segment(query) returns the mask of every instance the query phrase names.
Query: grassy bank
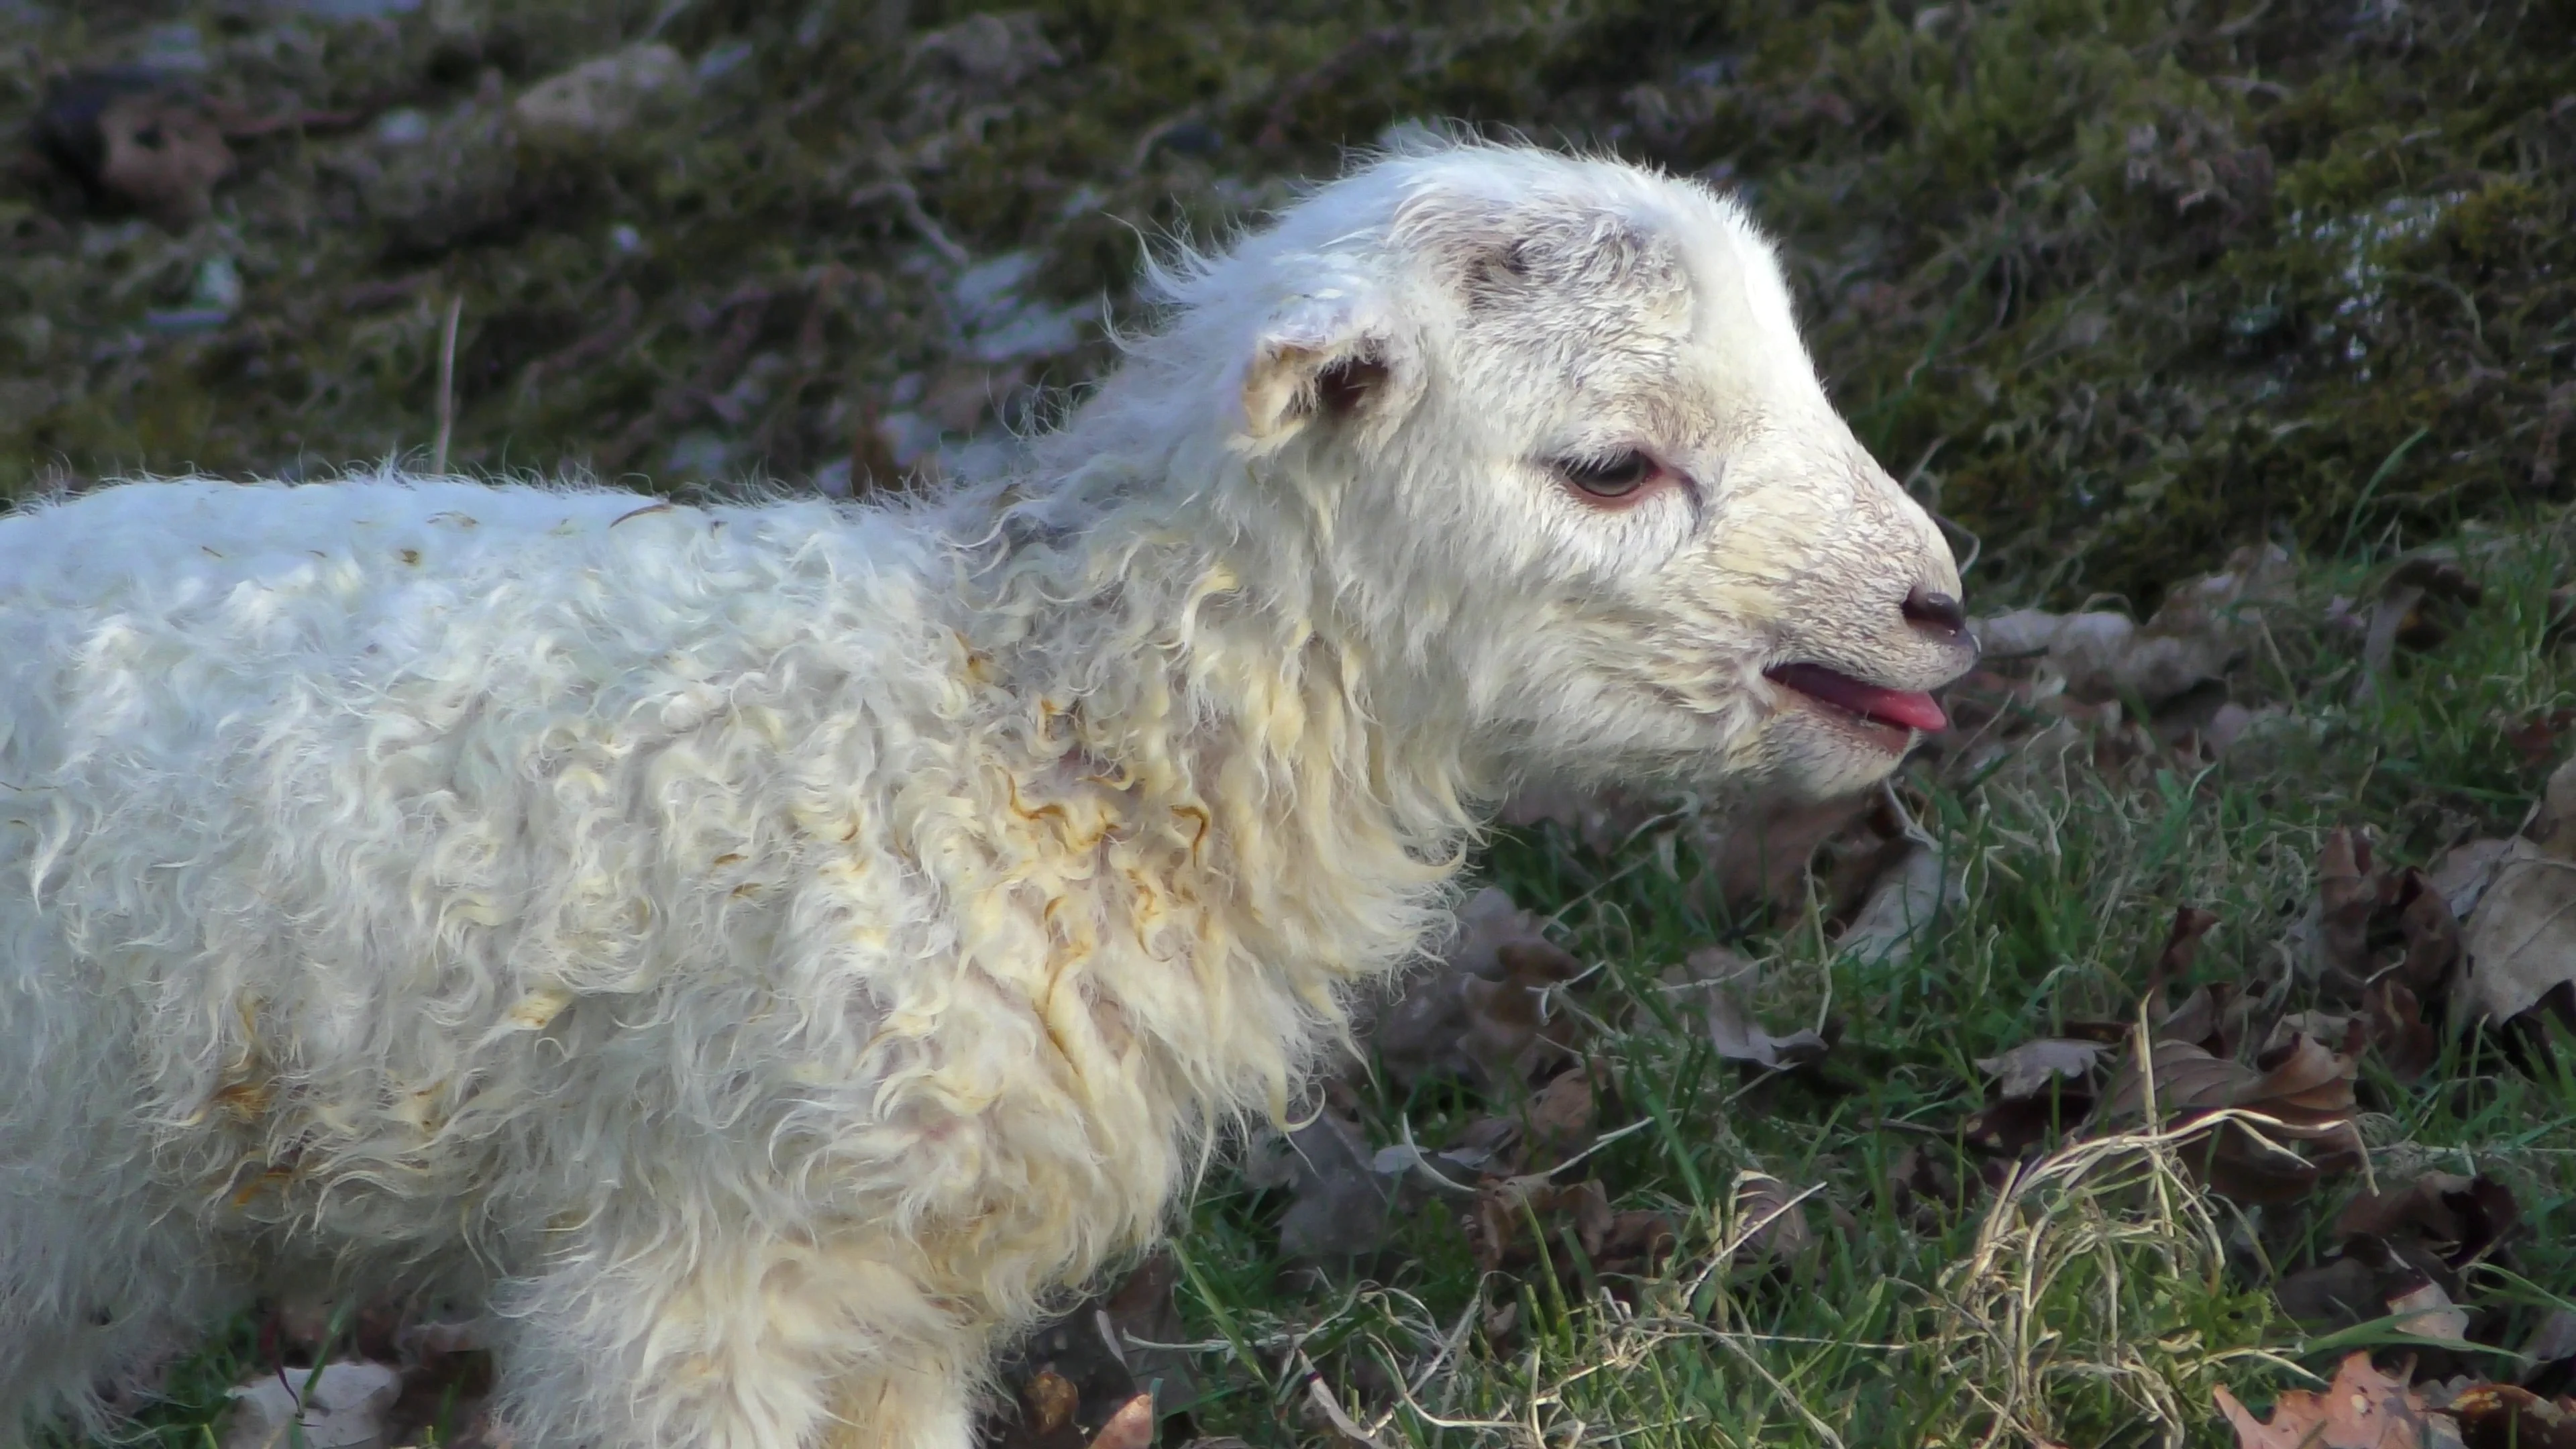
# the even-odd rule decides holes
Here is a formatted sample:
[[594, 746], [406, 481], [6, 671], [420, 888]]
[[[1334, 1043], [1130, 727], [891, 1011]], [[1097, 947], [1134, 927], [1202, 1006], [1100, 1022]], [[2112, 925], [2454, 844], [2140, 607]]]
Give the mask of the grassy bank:
[[[2576, 392], [2576, 20], [2552, 4], [2158, 3], [2052, 0], [2000, 5], [1398, 5], [1175, 8], [1153, 0], [1085, 0], [990, 16], [925, 4], [419, 0], [296, 6], [125, 3], [0, 10], [0, 114], [31, 117], [64, 67], [152, 61], [226, 107], [238, 169], [184, 231], [84, 219], [33, 161], [0, 200], [0, 488], [134, 469], [292, 470], [429, 446], [445, 306], [462, 299], [453, 459], [483, 469], [587, 463], [668, 483], [760, 471], [791, 480], [888, 479], [1099, 366], [1098, 314], [1122, 305], [1144, 232], [1212, 233], [1399, 121], [1444, 117], [1632, 155], [1742, 189], [1789, 244], [1819, 356], [1866, 439], [1915, 487], [1986, 539], [1989, 561], [2035, 590], [2138, 598], [2248, 539], [2419, 536], [2565, 489], [2560, 440]], [[536, 85], [628, 42], [669, 44], [679, 71], [652, 101], [591, 131], [540, 136], [511, 110]]]

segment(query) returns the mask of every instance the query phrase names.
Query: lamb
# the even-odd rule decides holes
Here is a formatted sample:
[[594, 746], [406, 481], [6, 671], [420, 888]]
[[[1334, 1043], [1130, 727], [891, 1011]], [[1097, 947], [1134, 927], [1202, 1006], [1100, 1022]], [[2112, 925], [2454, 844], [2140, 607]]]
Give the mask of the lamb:
[[1064, 1289], [1148, 1241], [1228, 1123], [1286, 1111], [1355, 987], [1399, 970], [1442, 931], [1482, 811], [1526, 776], [1834, 793], [1886, 776], [1973, 657], [1944, 540], [1836, 416], [1802, 347], [1773, 250], [1731, 200], [1618, 162], [1447, 141], [1377, 155], [1231, 248], [1156, 269], [1165, 320], [1013, 475], [860, 506], [798, 498], [697, 508], [589, 486], [501, 487], [387, 470], [318, 485], [135, 481], [0, 518], [0, 1446], [67, 1418], [97, 1429], [109, 1388], [282, 1280], [452, 1296], [486, 1306], [500, 1366], [497, 1420], [519, 1446], [963, 1449], [987, 1353]]

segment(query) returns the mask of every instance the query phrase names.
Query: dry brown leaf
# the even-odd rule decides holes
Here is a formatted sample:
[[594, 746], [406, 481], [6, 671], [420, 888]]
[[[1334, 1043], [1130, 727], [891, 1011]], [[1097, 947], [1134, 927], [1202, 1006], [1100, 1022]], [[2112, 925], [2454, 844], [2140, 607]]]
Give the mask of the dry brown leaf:
[[2351, 829], [2339, 829], [2330, 832], [2317, 860], [2320, 915], [2316, 967], [2327, 981], [2345, 993], [2357, 993], [2374, 972], [2368, 946], [2369, 925], [2378, 903], [2378, 886], [2372, 867], [2370, 843]]
[[1546, 989], [1580, 973], [1580, 962], [1545, 939], [1540, 918], [1519, 909], [1505, 891], [1489, 887], [1472, 898], [1459, 912], [1459, 930], [1439, 964], [1410, 981], [1401, 995], [1358, 1026], [1394, 1084], [1405, 1088], [1431, 1077], [1455, 1076], [1499, 1087], [1563, 1060], [1572, 1041], [1571, 1020], [1547, 1009]]
[[2576, 1396], [2547, 1400], [2525, 1388], [2496, 1384], [2477, 1384], [2458, 1393], [2446, 1408], [2459, 1422], [2467, 1449], [2576, 1449]]
[[1603, 1240], [1615, 1215], [1609, 1205], [1605, 1188], [1597, 1180], [1588, 1180], [1554, 1187], [1542, 1196], [1541, 1209], [1571, 1212], [1578, 1240], [1588, 1246]]
[[2427, 884], [2442, 896], [2456, 919], [2465, 921], [2482, 897], [2506, 857], [2512, 852], [2512, 838], [2479, 838], [2457, 844], [2438, 857], [2427, 877]]
[[1641, 1209], [1615, 1212], [1601, 1234], [1599, 1246], [1587, 1249], [1598, 1273], [1633, 1278], [1651, 1274], [1670, 1256], [1679, 1239], [1671, 1220], [1662, 1213]]
[[[2161, 1041], [2152, 1050], [2153, 1086], [2159, 1109], [2177, 1125], [2187, 1125], [2193, 1118], [2230, 1107], [2260, 1113], [2276, 1121], [2258, 1137], [2235, 1122], [2222, 1124], [2184, 1158], [2211, 1188], [2244, 1202], [2287, 1202], [2305, 1195], [2324, 1174], [2358, 1166], [2363, 1145], [2353, 1124], [2355, 1063], [2310, 1038], [2300, 1035], [2284, 1050], [2267, 1055], [2253, 1069], [2185, 1042]], [[2133, 1057], [2107, 1090], [2099, 1116], [2108, 1121], [2143, 1112], [2149, 1084]], [[2318, 1143], [2318, 1155], [2311, 1161], [2290, 1148], [2292, 1140]]]
[[1731, 1220], [1733, 1232], [1741, 1238], [1733, 1260], [1740, 1267], [1770, 1262], [1783, 1262], [1799, 1257], [1814, 1246], [1816, 1240], [1805, 1216], [1801, 1193], [1770, 1174], [1748, 1171], [1738, 1175], [1733, 1196]]
[[2354, 1084], [2357, 1073], [2352, 1058], [2304, 1035], [2256, 1060], [2264, 1075], [2239, 1095], [2234, 1105], [2271, 1116], [2281, 1121], [2283, 1130], [2300, 1137], [2332, 1144], [2358, 1156], [2363, 1148], [2352, 1122], [2356, 1107]]
[[2383, 584], [2367, 624], [2362, 649], [2363, 675], [2352, 694], [2356, 702], [2367, 698], [2389, 666], [2398, 647], [2419, 651], [2435, 647], [2449, 636], [2459, 605], [2475, 606], [2484, 592], [2448, 551], [2430, 550], [2400, 562]]
[[1152, 1394], [1138, 1394], [1119, 1407], [1090, 1441], [1089, 1449], [1150, 1449], [1157, 1428]]
[[2388, 1312], [2399, 1320], [2394, 1326], [2396, 1331], [2417, 1337], [2467, 1345], [2469, 1321], [2468, 1312], [2457, 1307], [2438, 1283], [2427, 1282], [2387, 1300]]
[[2460, 1443], [2455, 1429], [2429, 1410], [2402, 1380], [2387, 1376], [2374, 1367], [2367, 1352], [2348, 1355], [2325, 1393], [2294, 1389], [2280, 1394], [2268, 1422], [2259, 1421], [2223, 1386], [2214, 1391], [2219, 1407], [2238, 1436], [2239, 1449], [2435, 1449]]
[[1558, 1203], [1558, 1188], [1542, 1173], [1486, 1181], [1461, 1223], [1480, 1271], [1490, 1273], [1536, 1261], [1537, 1253], [1529, 1244], [1524, 1216], [1536, 1217]]
[[1248, 1152], [1243, 1176], [1252, 1186], [1289, 1189], [1293, 1199], [1280, 1221], [1280, 1248], [1288, 1256], [1323, 1261], [1352, 1257], [1374, 1251], [1384, 1239], [1392, 1193], [1391, 1179], [1375, 1170], [1375, 1160], [1356, 1122], [1328, 1107], [1289, 1135], [1264, 1137]]
[[1666, 871], [1679, 871], [1671, 844], [1687, 841], [1702, 869], [1682, 882], [1691, 901], [1711, 915], [1798, 913], [1812, 903], [1829, 922], [1846, 919], [1862, 905], [1865, 894], [1911, 846], [1884, 793], [1826, 800], [1760, 799], [1720, 810], [1700, 809], [1674, 812], [1658, 802], [1616, 791], [1577, 797], [1550, 790], [1522, 800], [1506, 814], [1553, 820], [1604, 854], [1650, 831], [1662, 834], [1655, 847]]
[[1155, 1399], [1187, 1401], [1196, 1397], [1196, 1381], [1182, 1352], [1145, 1346], [1186, 1339], [1172, 1292], [1178, 1265], [1168, 1253], [1158, 1253], [1141, 1263], [1110, 1291], [1091, 1298], [1025, 1336], [996, 1367], [997, 1378], [1013, 1393], [977, 1424], [976, 1441], [984, 1449], [1136, 1449], [1153, 1441]]
[[1945, 908], [1964, 903], [1963, 892], [1939, 850], [1917, 842], [1882, 873], [1857, 914], [1832, 943], [1835, 954], [1852, 956], [1861, 962], [1894, 965], [1906, 960], [1928, 935]]
[[1468, 1028], [1458, 1045], [1491, 1085], [1520, 1084], [1575, 1056], [1580, 1021], [1552, 1008], [1550, 990], [1581, 973], [1580, 961], [1552, 943], [1539, 941], [1505, 943], [1497, 953], [1505, 974], [1500, 982], [1469, 975], [1458, 987]]
[[2281, 598], [2294, 569], [2285, 551], [2273, 545], [2238, 549], [2221, 572], [2177, 586], [2143, 627], [2118, 614], [2099, 612], [2059, 615], [2029, 609], [1974, 622], [1972, 628], [1989, 658], [2041, 655], [2064, 677], [2069, 692], [2098, 701], [2134, 697], [2150, 708], [2221, 677], [2250, 640], [2263, 604]]
[[2439, 1257], [2419, 1241], [2405, 1237], [2394, 1241], [2365, 1233], [2344, 1236], [2339, 1254], [2318, 1265], [2286, 1275], [2274, 1289], [2285, 1311], [2318, 1331], [2338, 1330], [2400, 1311], [2396, 1305], [2429, 1285], [2439, 1285], [2446, 1295], [2457, 1285], [2457, 1277]]
[[1079, 1406], [1080, 1394], [1072, 1382], [1051, 1368], [1043, 1368], [1032, 1375], [1022, 1388], [1021, 1394], [1030, 1428], [1038, 1435], [1052, 1435], [1070, 1423]]
[[2318, 897], [2316, 910], [2297, 930], [2307, 938], [2309, 965], [2325, 989], [2326, 999], [2340, 1006], [2360, 1002], [2374, 984], [2391, 977], [2423, 1002], [2449, 982], [2461, 955], [2462, 929], [2446, 881], [2413, 868], [2394, 870], [2374, 861], [2372, 844], [2364, 832], [2341, 828], [2329, 833], [2317, 859]]
[[2284, 1275], [2273, 1291], [2285, 1313], [2316, 1331], [2333, 1331], [2381, 1316], [2392, 1286], [2402, 1293], [2407, 1286], [2429, 1280], [2386, 1252], [2383, 1244], [2375, 1251], [2348, 1251], [2328, 1261]]
[[1726, 1060], [1750, 1063], [1769, 1069], [1787, 1069], [1812, 1063], [1825, 1055], [1829, 1045], [1815, 1030], [1806, 1028], [1778, 1037], [1761, 1027], [1744, 1005], [1733, 985], [1713, 985], [1707, 988], [1705, 1012], [1709, 1037], [1718, 1055]]
[[2373, 1052], [2396, 1079], [2407, 1084], [2417, 1081], [2440, 1059], [2440, 1041], [2433, 1029], [2422, 1019], [2417, 995], [2391, 976], [2383, 976], [2366, 988], [2363, 1000], [2363, 1018], [2366, 1038]]
[[[1535, 1266], [1545, 1254], [1561, 1283], [1579, 1288], [1584, 1262], [1604, 1278], [1632, 1279], [1649, 1273], [1669, 1254], [1679, 1237], [1664, 1215], [1644, 1210], [1614, 1211], [1600, 1182], [1591, 1180], [1560, 1186], [1539, 1173], [1486, 1182], [1461, 1224], [1482, 1271], [1515, 1271]], [[1546, 1241], [1528, 1231], [1534, 1220]]]
[[1188, 1351], [1159, 1345], [1185, 1344], [1189, 1337], [1175, 1293], [1180, 1276], [1178, 1261], [1167, 1248], [1150, 1255], [1098, 1304], [1102, 1333], [1123, 1359], [1133, 1385], [1168, 1403], [1195, 1401], [1201, 1388]]
[[2268, 1054], [2288, 1047], [2297, 1037], [2306, 1036], [2348, 1054], [2357, 1054], [2366, 1044], [2366, 1036], [2357, 1017], [2341, 1013], [2313, 1010], [2288, 1013], [2277, 1020], [2263, 1042], [2261, 1051]]
[[1759, 985], [1761, 968], [1758, 962], [1722, 945], [1710, 945], [1694, 949], [1686, 955], [1683, 964], [1673, 972], [1674, 984], [1736, 985], [1749, 990]]
[[2132, 1116], [2144, 1111], [2150, 1087], [2161, 1110], [2169, 1114], [2211, 1110], [2236, 1105], [2238, 1095], [2260, 1079], [2262, 1074], [2229, 1058], [2218, 1057], [2193, 1042], [2167, 1040], [2155, 1042], [2151, 1052], [2152, 1082], [2138, 1068], [2134, 1055], [2115, 1076], [2102, 1105], [2104, 1117]]
[[2215, 913], [2187, 904], [2178, 906], [2149, 982], [2147, 994], [2152, 1002], [2165, 986], [2188, 975], [2196, 959], [2200, 943], [2221, 921]]
[[1768, 804], [1721, 827], [1710, 821], [1694, 832], [1694, 843], [1708, 867], [1697, 892], [1704, 909], [1720, 906], [1739, 911], [1757, 907], [1778, 914], [1802, 910], [1813, 878], [1822, 912], [1830, 919], [1850, 913], [1892, 857], [1889, 836], [1877, 817], [1877, 800], [1863, 798]]
[[2052, 1132], [2082, 1120], [2096, 1103], [2089, 1088], [2071, 1089], [2068, 1083], [2056, 1093], [2017, 1098], [1999, 1096], [1962, 1121], [1960, 1131], [1968, 1147], [1997, 1158], [2014, 1159], [2047, 1140]]
[[1449, 1144], [1436, 1153], [1441, 1165], [1472, 1175], [1504, 1177], [1519, 1175], [1524, 1169], [1523, 1133], [1519, 1124], [1506, 1118], [1489, 1116], [1471, 1120]]
[[2462, 929], [2445, 896], [2423, 872], [2410, 868], [2397, 877], [2394, 890], [2399, 929], [2406, 951], [2398, 972], [2406, 985], [2420, 996], [2438, 991], [2461, 955]]
[[2576, 1310], [2558, 1309], [2551, 1312], [2525, 1343], [2521, 1351], [2530, 1362], [2522, 1376], [2524, 1384], [2536, 1383], [2542, 1375], [2550, 1372], [2563, 1360], [2576, 1365]]
[[2520, 1221], [2519, 1203], [2507, 1185], [2482, 1173], [2474, 1178], [2431, 1172], [2399, 1188], [2358, 1194], [2337, 1217], [2334, 1230], [2340, 1238], [2366, 1234], [2394, 1242], [2419, 1241], [2454, 1271], [2487, 1257]]
[[2459, 990], [2466, 1018], [2504, 1022], [2529, 1010], [2558, 986], [2576, 981], [2576, 757], [2552, 772], [2532, 822], [2510, 845], [2468, 921], [2462, 946], [2469, 963]]
[[2094, 1110], [2097, 1100], [2095, 1070], [2112, 1046], [2126, 1037], [2127, 1029], [2119, 1023], [2078, 1021], [2061, 1026], [2067, 1035], [2024, 1043], [1999, 1056], [1975, 1062], [1977, 1068], [2001, 1078], [1988, 1093], [1988, 1101], [1961, 1123], [1960, 1131], [1968, 1145], [1981, 1152], [2015, 1159], [2063, 1126], [2080, 1121]]
[[218, 123], [195, 95], [169, 75], [143, 67], [121, 67], [67, 75], [52, 86], [30, 129], [39, 149], [101, 205], [133, 209], [174, 231], [208, 214], [212, 189], [234, 171], [235, 160]]
[[1885, 1188], [1893, 1215], [1922, 1231], [1937, 1231], [1943, 1220], [1960, 1202], [1956, 1177], [1940, 1162], [1919, 1146], [1908, 1146], [1889, 1164]]
[[[2521, 759], [2526, 768], [2540, 769], [2562, 756], [2562, 739], [2572, 729], [2576, 729], [2576, 709], [2562, 708], [2535, 712], [2504, 732], [2505, 739]], [[2553, 591], [2553, 600], [2557, 599], [2557, 591]]]
[[2469, 921], [2463, 946], [2470, 965], [2459, 994], [2468, 1019], [2505, 1022], [2536, 1006], [2555, 986], [2576, 981], [2576, 863], [2531, 842], [2517, 839]]
[[1816, 864], [1827, 917], [1846, 914], [1876, 874], [1889, 835], [1873, 818], [1878, 802], [1867, 796], [1818, 801], [1764, 799], [1723, 811], [1672, 812], [1664, 802], [1615, 788], [1585, 791], [1555, 781], [1528, 785], [1500, 808], [1499, 819], [1512, 826], [1554, 825], [1596, 853], [1610, 855], [1650, 828], [1668, 831], [1692, 844], [1704, 870], [1685, 884], [1698, 905], [1711, 912], [1794, 911], [1805, 905], [1811, 864]]
[[2097, 1042], [2044, 1037], [2019, 1044], [1996, 1057], [1976, 1060], [1975, 1067], [1997, 1078], [1999, 1096], [2009, 1099], [2034, 1097], [2059, 1078], [2080, 1079], [2089, 1076], [2109, 1047]]
[[1548, 1165], [1566, 1159], [1590, 1144], [1596, 1126], [1596, 1094], [1592, 1071], [1580, 1068], [1561, 1073], [1532, 1097], [1525, 1112], [1534, 1165]]
[[2252, 1004], [2233, 985], [2221, 982], [2205, 984], [2194, 989], [2156, 1026], [2155, 1039], [2195, 1044], [2213, 1056], [2232, 1059], [2243, 1036]]

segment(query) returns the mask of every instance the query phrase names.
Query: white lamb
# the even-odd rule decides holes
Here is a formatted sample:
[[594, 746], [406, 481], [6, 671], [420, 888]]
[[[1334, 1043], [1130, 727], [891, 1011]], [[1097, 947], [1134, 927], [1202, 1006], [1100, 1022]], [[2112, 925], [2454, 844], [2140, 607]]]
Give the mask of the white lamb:
[[467, 1294], [491, 1307], [503, 1424], [522, 1449], [592, 1446], [963, 1448], [987, 1351], [1061, 1289], [1153, 1236], [1213, 1130], [1286, 1105], [1351, 986], [1399, 969], [1441, 929], [1483, 803], [1526, 774], [1845, 791], [1885, 775], [1969, 660], [1948, 548], [1835, 415], [1802, 348], [1772, 251], [1736, 206], [1688, 182], [1529, 150], [1441, 143], [1377, 158], [1223, 254], [1158, 274], [1170, 314], [1015, 480], [857, 508], [808, 500], [698, 509], [605, 490], [505, 488], [387, 473], [316, 486], [135, 482], [0, 519], [0, 1446], [67, 1416], [96, 1426], [103, 1390], [283, 1280]]

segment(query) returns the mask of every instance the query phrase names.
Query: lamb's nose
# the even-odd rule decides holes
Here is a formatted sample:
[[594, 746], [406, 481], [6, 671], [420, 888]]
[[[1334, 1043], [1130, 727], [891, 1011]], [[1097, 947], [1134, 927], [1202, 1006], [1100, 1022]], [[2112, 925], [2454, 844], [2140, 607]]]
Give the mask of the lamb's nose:
[[1902, 616], [1911, 623], [1937, 632], [1950, 639], [1957, 639], [1965, 634], [1967, 621], [1960, 601], [1953, 596], [1918, 585], [1907, 596], [1901, 607]]

